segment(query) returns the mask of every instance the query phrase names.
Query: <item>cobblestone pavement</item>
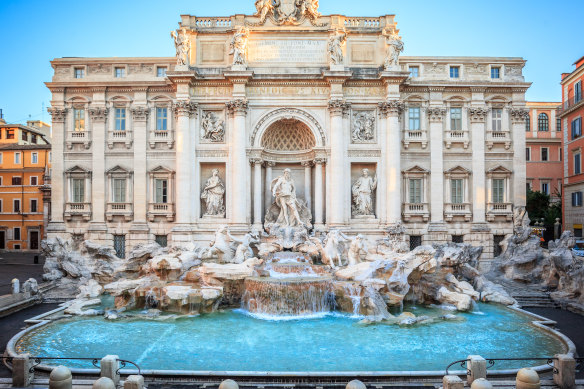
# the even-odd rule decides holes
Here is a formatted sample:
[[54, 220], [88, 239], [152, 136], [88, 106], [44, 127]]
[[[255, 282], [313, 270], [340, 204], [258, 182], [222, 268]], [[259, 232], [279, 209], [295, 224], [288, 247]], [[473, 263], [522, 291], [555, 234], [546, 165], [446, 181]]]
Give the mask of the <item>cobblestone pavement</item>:
[[[44, 259], [41, 255], [30, 253], [14, 253], [0, 252], [0, 295], [8, 294], [11, 293], [11, 280], [14, 278], [18, 278], [22, 284], [29, 278], [34, 278], [40, 283], [42, 279]], [[38, 264], [33, 263], [35, 255], [38, 256], [39, 262]]]

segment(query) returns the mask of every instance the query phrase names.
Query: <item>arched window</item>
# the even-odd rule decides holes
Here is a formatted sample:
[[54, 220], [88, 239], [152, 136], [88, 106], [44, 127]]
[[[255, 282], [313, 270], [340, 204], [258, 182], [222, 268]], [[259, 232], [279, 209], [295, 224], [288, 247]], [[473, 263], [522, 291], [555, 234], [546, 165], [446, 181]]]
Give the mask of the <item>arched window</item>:
[[549, 131], [549, 122], [548, 115], [544, 113], [540, 113], [538, 116], [538, 131]]
[[526, 132], [527, 132], [531, 131], [530, 116], [526, 116], [526, 129], [525, 127]]

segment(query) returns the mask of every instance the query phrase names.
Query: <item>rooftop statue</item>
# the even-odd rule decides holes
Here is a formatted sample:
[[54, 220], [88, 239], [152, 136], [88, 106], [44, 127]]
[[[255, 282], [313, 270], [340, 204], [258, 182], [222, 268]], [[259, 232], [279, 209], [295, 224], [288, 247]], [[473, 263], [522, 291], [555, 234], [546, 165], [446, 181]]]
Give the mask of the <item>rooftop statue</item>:
[[233, 54], [233, 65], [247, 66], [247, 48], [249, 31], [244, 27], [239, 26], [232, 39], [230, 44], [231, 48], [230, 54]]
[[189, 53], [191, 48], [191, 44], [185, 29], [181, 28], [180, 30], [175, 31], [171, 31], [171, 36], [174, 40], [175, 47], [176, 49], [177, 65], [182, 65], [189, 66]]
[[330, 57], [330, 65], [342, 65], [344, 61], [343, 51], [342, 47], [346, 41], [347, 36], [345, 32], [335, 32], [329, 39], [328, 46], [328, 50]]
[[399, 67], [399, 56], [404, 49], [404, 45], [403, 42], [398, 34], [397, 30], [393, 29], [390, 34], [386, 37], [387, 49], [387, 54], [385, 60], [385, 70], [389, 70], [394, 68]]

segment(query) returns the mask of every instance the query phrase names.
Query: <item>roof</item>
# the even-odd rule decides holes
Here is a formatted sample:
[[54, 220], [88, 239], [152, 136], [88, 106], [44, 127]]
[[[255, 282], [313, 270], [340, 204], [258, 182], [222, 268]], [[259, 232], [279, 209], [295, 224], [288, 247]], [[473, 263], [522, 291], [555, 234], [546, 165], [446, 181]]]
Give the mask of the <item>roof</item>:
[[50, 150], [52, 145], [48, 144], [38, 144], [24, 145], [20, 145], [15, 143], [11, 143], [9, 144], [0, 144], [0, 150], [37, 150], [41, 149]]
[[41, 136], [46, 136], [43, 132], [36, 128], [23, 125], [19, 124], [0, 124], [0, 128], [18, 128], [23, 129]]

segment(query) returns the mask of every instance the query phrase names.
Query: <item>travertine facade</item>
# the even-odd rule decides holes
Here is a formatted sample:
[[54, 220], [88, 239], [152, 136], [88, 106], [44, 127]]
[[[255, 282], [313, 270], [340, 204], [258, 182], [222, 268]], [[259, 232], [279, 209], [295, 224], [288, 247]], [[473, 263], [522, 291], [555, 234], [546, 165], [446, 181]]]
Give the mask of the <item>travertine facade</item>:
[[[450, 57], [400, 57], [403, 46], [393, 15], [371, 18], [319, 15], [317, 2], [281, 0], [279, 5], [257, 1], [257, 15], [208, 18], [183, 15], [174, 39], [178, 58], [66, 58], [53, 60], [52, 100], [54, 156], [52, 234], [72, 234], [129, 247], [140, 241], [170, 239], [175, 242], [208, 239], [218, 224], [228, 224], [234, 233], [262, 227], [269, 207], [274, 201], [271, 182], [289, 168], [299, 202], [310, 210], [314, 230], [333, 227], [370, 236], [381, 235], [388, 226], [403, 221], [413, 244], [449, 241], [454, 237], [485, 247], [484, 259], [493, 257], [493, 240], [512, 232], [513, 207], [525, 204], [525, 92], [530, 84], [521, 76], [525, 61], [520, 58]], [[214, 201], [214, 212], [207, 212], [207, 197], [201, 197], [211, 176], [217, 175], [225, 186], [224, 203]], [[355, 186], [366, 168], [368, 177]]]

